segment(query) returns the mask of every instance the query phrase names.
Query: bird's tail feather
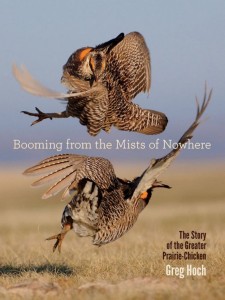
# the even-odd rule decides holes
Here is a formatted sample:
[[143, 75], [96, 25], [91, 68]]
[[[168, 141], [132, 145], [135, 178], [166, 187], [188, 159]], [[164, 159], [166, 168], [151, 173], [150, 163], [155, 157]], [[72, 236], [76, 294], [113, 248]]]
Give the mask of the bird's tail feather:
[[143, 109], [138, 105], [131, 102], [125, 102], [124, 104], [123, 111], [118, 113], [116, 123], [114, 124], [118, 129], [128, 131], [133, 131], [145, 134], [158, 134], [165, 130], [166, 126], [167, 126], [168, 120], [164, 113], [158, 111]]

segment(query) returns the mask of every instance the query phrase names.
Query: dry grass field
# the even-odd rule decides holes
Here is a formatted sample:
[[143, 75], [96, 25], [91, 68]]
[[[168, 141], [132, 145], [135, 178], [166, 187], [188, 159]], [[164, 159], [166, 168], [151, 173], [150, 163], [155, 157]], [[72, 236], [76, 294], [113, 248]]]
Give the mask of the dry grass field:
[[[170, 190], [156, 190], [148, 206], [142, 214], [133, 229], [120, 239], [108, 245], [98, 248], [91, 245], [91, 240], [87, 238], [78, 238], [72, 231], [66, 236], [62, 249], [62, 253], [52, 253], [53, 241], [45, 241], [45, 238], [59, 232], [61, 214], [65, 203], [60, 201], [58, 197], [48, 200], [41, 200], [42, 189], [33, 189], [29, 186], [33, 179], [21, 175], [23, 168], [7, 170], [1, 170], [0, 233], [0, 299], [70, 299], [83, 300], [114, 299], [119, 300], [136, 299], [140, 300], [149, 299], [224, 299], [225, 291], [225, 197], [224, 171], [225, 165], [219, 164], [182, 164], [176, 163], [163, 176], [162, 181], [174, 187]], [[207, 232], [207, 261], [166, 261], [162, 259], [162, 253], [166, 248], [166, 242], [179, 240], [178, 230]], [[198, 277], [192, 276], [181, 279], [175, 276], [166, 276], [165, 267], [168, 263], [174, 266], [184, 266], [188, 263], [197, 266], [205, 265], [207, 269], [207, 276]], [[117, 167], [118, 174], [125, 176], [134, 172], [124, 165], [122, 173]], [[136, 173], [141, 170], [143, 166], [137, 166]]]

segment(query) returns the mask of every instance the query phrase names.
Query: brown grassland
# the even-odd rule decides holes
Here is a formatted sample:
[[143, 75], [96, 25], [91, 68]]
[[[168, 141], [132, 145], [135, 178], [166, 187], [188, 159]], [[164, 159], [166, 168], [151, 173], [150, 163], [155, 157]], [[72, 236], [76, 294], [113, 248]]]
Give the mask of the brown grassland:
[[[148, 206], [140, 216], [134, 228], [120, 239], [100, 248], [92, 246], [90, 238], [79, 238], [72, 231], [67, 235], [62, 246], [62, 253], [52, 253], [53, 241], [45, 241], [45, 238], [59, 232], [61, 214], [66, 202], [61, 202], [59, 197], [47, 200], [41, 200], [42, 189], [31, 189], [30, 184], [35, 178], [25, 177], [21, 175], [23, 168], [12, 169], [8, 170], [3, 169], [0, 174], [1, 187], [0, 250], [0, 299], [82, 299], [86, 300], [109, 299], [125, 300], [130, 299], [224, 299], [225, 291], [225, 203], [224, 164], [197, 164], [193, 162], [184, 164], [177, 162], [160, 178], [166, 183], [172, 186], [171, 190], [159, 189], [153, 192], [153, 196]], [[162, 253], [166, 248], [166, 242], [179, 240], [179, 230], [207, 232], [207, 261], [167, 261], [162, 259]], [[168, 264], [175, 266], [185, 266], [189, 264], [196, 266], [206, 265], [207, 270], [207, 276], [192, 276], [181, 279], [175, 276], [166, 276], [164, 267]], [[126, 176], [137, 175], [145, 166], [137, 166], [135, 171], [126, 166], [116, 168], [118, 175]]]

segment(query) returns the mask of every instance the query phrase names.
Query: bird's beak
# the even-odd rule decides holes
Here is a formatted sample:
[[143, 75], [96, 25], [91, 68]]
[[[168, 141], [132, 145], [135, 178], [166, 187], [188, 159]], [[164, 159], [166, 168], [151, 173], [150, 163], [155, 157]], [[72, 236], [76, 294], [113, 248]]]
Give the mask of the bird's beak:
[[61, 83], [64, 84], [65, 84], [65, 79], [64, 74], [61, 78]]

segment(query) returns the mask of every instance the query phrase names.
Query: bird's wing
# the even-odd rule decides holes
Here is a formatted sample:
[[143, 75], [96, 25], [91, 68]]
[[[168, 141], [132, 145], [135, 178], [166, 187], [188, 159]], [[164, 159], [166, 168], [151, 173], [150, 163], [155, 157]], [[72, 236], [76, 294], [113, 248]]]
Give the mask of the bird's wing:
[[65, 189], [62, 199], [68, 195], [72, 192], [77, 189], [79, 182], [83, 179], [87, 179], [93, 182], [97, 185], [100, 190], [106, 190], [110, 188], [114, 188], [118, 182], [112, 165], [107, 159], [96, 157], [92, 157], [79, 155], [69, 154], [63, 154], [50, 157], [42, 161], [36, 165], [25, 170], [24, 173], [26, 175], [37, 175], [46, 174], [38, 180], [31, 185], [38, 186], [49, 183], [54, 182], [54, 183], [44, 194], [42, 198], [45, 199], [55, 195], [61, 191], [61, 190]]
[[212, 95], [212, 89], [207, 96], [207, 90], [205, 86], [205, 92], [203, 101], [200, 107], [198, 100], [196, 98], [197, 106], [197, 112], [195, 120], [178, 141], [178, 147], [170, 152], [165, 156], [161, 158], [157, 159], [152, 159], [149, 166], [137, 180], [137, 187], [132, 197], [137, 197], [139, 193], [145, 191], [150, 188], [153, 187], [159, 176], [166, 170], [182, 149], [184, 144], [193, 137], [193, 133], [200, 123], [200, 119], [202, 115], [207, 107]]
[[151, 80], [151, 75], [150, 56], [148, 48], [143, 37], [140, 33], [136, 32], [131, 32], [124, 37], [109, 53], [109, 57], [107, 61], [106, 71], [112, 74], [113, 81], [114, 81], [121, 86], [122, 89], [125, 94], [127, 100], [130, 101], [140, 92], [149, 92], [150, 88]]
[[[49, 98], [53, 98], [63, 100], [69, 100], [67, 99], [73, 97], [73, 100], [77, 100], [81, 97], [85, 97], [91, 93], [92, 93], [94, 88], [88, 90], [75, 93], [67, 93], [67, 94], [55, 91], [46, 87], [33, 77], [24, 65], [20, 68], [15, 65], [13, 65], [12, 71], [14, 76], [22, 88], [26, 91], [34, 95]], [[84, 90], [85, 86], [82, 89]]]

